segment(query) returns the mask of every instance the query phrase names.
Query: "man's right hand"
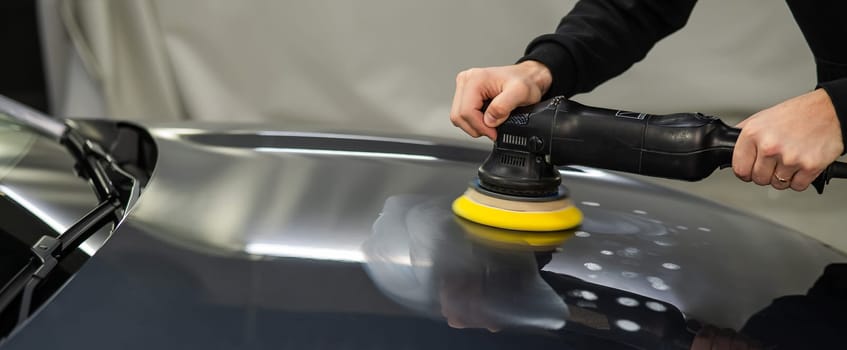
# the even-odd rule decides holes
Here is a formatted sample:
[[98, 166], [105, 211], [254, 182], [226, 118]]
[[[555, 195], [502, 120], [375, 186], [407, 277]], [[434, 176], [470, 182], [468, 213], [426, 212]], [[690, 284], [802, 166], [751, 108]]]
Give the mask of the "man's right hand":
[[[496, 139], [496, 132], [494, 128], [506, 120], [512, 110], [518, 107], [533, 104], [540, 101], [541, 97], [546, 93], [552, 82], [552, 75], [547, 67], [536, 61], [525, 61], [518, 64], [507, 66], [483, 68], [472, 68], [461, 72], [457, 75], [455, 92], [450, 115], [451, 122], [473, 137], [486, 136], [492, 140]], [[491, 100], [483, 115], [482, 109], [485, 102]]]

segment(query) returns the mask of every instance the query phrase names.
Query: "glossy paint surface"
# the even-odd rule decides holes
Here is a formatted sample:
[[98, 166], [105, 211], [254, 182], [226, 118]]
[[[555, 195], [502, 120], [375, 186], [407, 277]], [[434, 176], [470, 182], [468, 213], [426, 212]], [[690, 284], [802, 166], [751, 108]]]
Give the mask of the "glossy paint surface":
[[451, 215], [448, 203], [463, 192], [487, 151], [420, 140], [354, 135], [280, 131], [242, 132], [186, 128], [152, 128], [160, 153], [154, 176], [129, 218], [61, 293], [5, 345], [12, 350], [58, 347], [99, 349], [186, 348], [296, 349], [317, 348], [540, 348], [689, 347], [692, 338], [685, 319], [736, 329], [778, 297], [805, 293], [830, 262], [846, 261], [844, 256], [796, 232], [704, 200], [606, 172], [575, 168], [561, 172], [586, 221], [550, 253], [489, 243]]

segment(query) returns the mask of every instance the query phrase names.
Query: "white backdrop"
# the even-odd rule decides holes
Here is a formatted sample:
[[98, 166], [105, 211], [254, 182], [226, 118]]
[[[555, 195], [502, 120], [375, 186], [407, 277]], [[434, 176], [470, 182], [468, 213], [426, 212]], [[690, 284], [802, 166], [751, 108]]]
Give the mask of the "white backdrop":
[[[72, 29], [75, 51], [80, 52], [95, 89], [86, 94], [85, 78], [73, 69], [50, 69], [56, 114], [161, 120], [262, 121], [303, 121], [407, 133], [466, 138], [449, 123], [448, 114], [456, 73], [468, 67], [509, 64], [520, 57], [526, 44], [537, 35], [553, 31], [561, 16], [570, 9], [575, 1], [438, 0], [418, 1], [355, 0], [278, 1], [274, 0], [66, 0], [65, 26]], [[575, 100], [594, 105], [656, 113], [698, 111], [714, 114], [745, 115], [812, 88], [815, 81], [811, 55], [784, 2], [768, 0], [701, 0], [686, 28], [662, 42], [636, 67], [591, 93], [577, 96]], [[42, 0], [46, 15], [64, 3], [58, 0]], [[105, 99], [105, 110], [95, 102], [98, 95]]]

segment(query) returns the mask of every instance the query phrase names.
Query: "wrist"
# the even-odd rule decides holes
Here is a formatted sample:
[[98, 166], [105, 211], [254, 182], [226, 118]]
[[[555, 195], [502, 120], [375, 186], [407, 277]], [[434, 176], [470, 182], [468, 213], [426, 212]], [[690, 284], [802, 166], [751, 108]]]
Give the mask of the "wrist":
[[532, 60], [529, 60], [518, 63], [517, 65], [522, 71], [527, 79], [539, 89], [542, 95], [546, 94], [552, 83], [552, 73], [548, 67], [540, 62]]

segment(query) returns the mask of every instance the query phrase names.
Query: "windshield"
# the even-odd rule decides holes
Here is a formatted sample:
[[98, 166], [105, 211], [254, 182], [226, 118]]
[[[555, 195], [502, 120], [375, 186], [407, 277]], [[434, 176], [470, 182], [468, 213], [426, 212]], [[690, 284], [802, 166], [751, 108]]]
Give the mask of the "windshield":
[[62, 232], [99, 202], [94, 191], [86, 180], [77, 176], [76, 161], [72, 154], [60, 143], [50, 138], [37, 133], [32, 129], [0, 113], [0, 194], [4, 201], [10, 202], [24, 209], [55, 232]]
[[37, 137], [34, 133], [27, 128], [16, 123], [4, 115], [0, 114], [0, 181], [2, 181], [28, 151]]

